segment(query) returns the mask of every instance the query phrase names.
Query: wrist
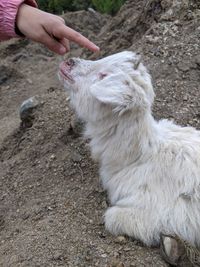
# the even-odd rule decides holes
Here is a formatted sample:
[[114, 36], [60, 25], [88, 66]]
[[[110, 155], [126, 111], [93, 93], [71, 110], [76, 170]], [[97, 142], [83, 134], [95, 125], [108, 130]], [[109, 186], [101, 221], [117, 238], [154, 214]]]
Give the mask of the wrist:
[[37, 3], [33, 0], [26, 0], [28, 1], [24, 1], [19, 7], [16, 15], [15, 22], [15, 31], [16, 35], [21, 37], [25, 37], [25, 34], [23, 32], [23, 25], [27, 22], [28, 16], [28, 15], [30, 11], [33, 7], [37, 7]]
[[15, 31], [18, 36], [25, 37], [26, 35], [24, 31], [24, 28], [28, 22], [28, 20], [30, 16], [29, 14], [31, 14], [31, 9], [34, 8], [30, 6], [25, 3], [22, 3], [19, 7], [16, 17], [15, 24]]

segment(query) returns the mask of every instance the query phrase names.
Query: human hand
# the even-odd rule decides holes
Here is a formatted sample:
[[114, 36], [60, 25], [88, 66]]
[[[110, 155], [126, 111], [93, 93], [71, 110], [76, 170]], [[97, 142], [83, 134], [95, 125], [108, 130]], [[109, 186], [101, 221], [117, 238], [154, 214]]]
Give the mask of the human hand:
[[71, 41], [94, 52], [98, 52], [100, 50], [97, 46], [82, 35], [74, 30], [70, 28], [65, 25], [65, 21], [61, 17], [45, 12], [38, 9], [25, 4], [22, 4], [19, 9], [16, 20], [16, 25], [21, 33], [25, 35], [28, 38], [32, 40], [43, 44], [51, 50], [56, 53], [62, 55], [69, 51], [70, 49], [69, 45], [69, 41]]

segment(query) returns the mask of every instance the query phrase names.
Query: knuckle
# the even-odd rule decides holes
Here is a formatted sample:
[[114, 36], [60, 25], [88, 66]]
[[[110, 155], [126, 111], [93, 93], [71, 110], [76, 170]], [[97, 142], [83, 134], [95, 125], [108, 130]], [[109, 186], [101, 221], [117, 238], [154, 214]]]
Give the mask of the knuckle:
[[54, 31], [58, 33], [59, 34], [61, 34], [63, 30], [63, 24], [59, 22], [61, 21], [56, 21], [58, 22], [54, 25]]
[[58, 26], [61, 25], [65, 24], [65, 20], [63, 18], [59, 17], [58, 18], [57, 16], [56, 23]]
[[59, 17], [60, 21], [64, 24], [65, 24], [65, 20], [63, 18]]

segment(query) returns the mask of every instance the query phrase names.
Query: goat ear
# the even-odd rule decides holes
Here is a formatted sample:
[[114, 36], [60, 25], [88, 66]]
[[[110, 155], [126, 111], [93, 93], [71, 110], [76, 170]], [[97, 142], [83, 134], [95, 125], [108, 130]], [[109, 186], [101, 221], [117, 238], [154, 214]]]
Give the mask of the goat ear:
[[[128, 85], [129, 81], [126, 80], [122, 75], [118, 74], [114, 75], [114, 74], [108, 76], [94, 84], [91, 88], [91, 92], [94, 97], [101, 102], [114, 105], [124, 105], [125, 103], [125, 98], [131, 102], [132, 101], [132, 97], [131, 90], [129, 90]], [[127, 97], [124, 96], [126, 95]]]
[[141, 104], [138, 102], [140, 102], [145, 99], [145, 97], [144, 93], [140, 92], [142, 90], [138, 90], [138, 88], [134, 88], [139, 86], [135, 85], [135, 87], [134, 84], [131, 78], [123, 73], [119, 73], [121, 74], [116, 74], [110, 75], [94, 84], [90, 89], [91, 92], [94, 97], [101, 102], [105, 104], [109, 104], [113, 106], [114, 107], [114, 111], [119, 112], [117, 111], [122, 112], [130, 109]]

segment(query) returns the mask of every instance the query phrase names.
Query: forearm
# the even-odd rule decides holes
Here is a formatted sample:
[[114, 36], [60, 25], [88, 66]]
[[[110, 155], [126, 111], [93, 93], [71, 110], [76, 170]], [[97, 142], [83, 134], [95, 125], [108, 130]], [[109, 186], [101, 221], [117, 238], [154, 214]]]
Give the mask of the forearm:
[[37, 3], [33, 0], [26, 0], [28, 1], [20, 0], [0, 0], [0, 41], [9, 39], [10, 38], [14, 37], [18, 37], [18, 36], [15, 31], [15, 23], [18, 10], [21, 4], [25, 2], [25, 3], [34, 7], [37, 7]]

